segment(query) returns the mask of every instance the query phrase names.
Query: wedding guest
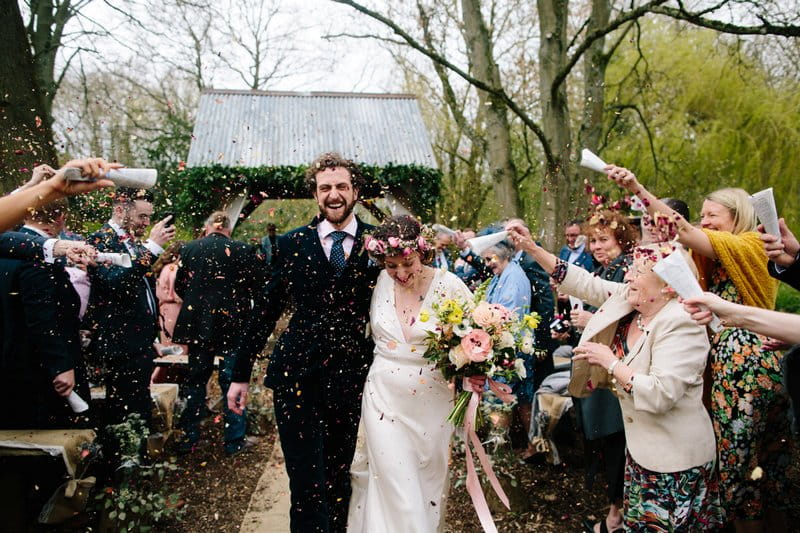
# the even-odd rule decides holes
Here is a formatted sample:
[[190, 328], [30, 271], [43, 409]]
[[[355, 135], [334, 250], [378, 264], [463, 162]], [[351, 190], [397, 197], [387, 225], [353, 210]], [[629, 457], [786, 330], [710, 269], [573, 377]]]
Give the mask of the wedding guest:
[[[522, 241], [524, 248], [560, 283], [560, 289], [600, 307], [586, 326], [574, 356], [575, 364], [569, 391], [583, 394], [607, 381], [622, 408], [627, 446], [623, 503], [625, 531], [711, 531], [721, 526], [721, 511], [714, 472], [716, 450], [711, 420], [702, 403], [703, 373], [709, 344], [705, 331], [686, 314], [671, 289], [651, 270], [655, 262], [673, 249], [664, 250], [664, 245], [648, 245], [634, 250], [634, 263], [626, 274], [626, 283], [607, 281], [561, 260], [536, 245], [523, 228], [514, 226], [511, 239]], [[612, 524], [611, 530], [623, 528]]]
[[88, 351], [94, 362], [104, 362], [107, 372], [105, 377], [106, 395], [106, 423], [119, 423], [130, 413], [138, 413], [142, 420], [150, 422], [151, 414], [151, 401], [149, 388], [154, 356], [153, 342], [157, 335], [157, 304], [153, 290], [151, 266], [157, 256], [163, 252], [163, 247], [174, 235], [174, 226], [167, 226], [164, 219], [152, 226], [147, 242], [140, 242], [150, 224], [153, 209], [151, 192], [126, 188], [117, 188], [112, 203], [112, 217], [96, 232], [89, 236], [89, 241], [101, 252], [130, 254], [132, 264], [131, 268], [112, 265], [100, 265], [89, 269], [92, 286], [88, 311], [84, 319], [85, 328], [93, 332]]
[[780, 236], [774, 236], [764, 232], [763, 227], [759, 226], [766, 253], [769, 258], [768, 268], [771, 276], [788, 284], [797, 290], [800, 290], [800, 242], [789, 229], [782, 217], [779, 221]]
[[[187, 402], [179, 423], [185, 434], [178, 446], [179, 453], [190, 453], [199, 443], [201, 415], [206, 399], [206, 385], [213, 372], [214, 356], [222, 356], [218, 376], [220, 388], [225, 398], [229, 388], [235, 360], [232, 353], [252, 315], [251, 304], [265, 284], [265, 265], [248, 244], [231, 239], [233, 224], [226, 212], [218, 211], [211, 214], [205, 224], [205, 237], [187, 243], [180, 251], [180, 263], [175, 282], [175, 291], [183, 300], [174, 330], [173, 342], [189, 344], [189, 375], [185, 386]], [[235, 413], [223, 402], [224, 428], [223, 436], [225, 453], [231, 457], [251, 447], [255, 442], [246, 439], [246, 413]]]
[[180, 344], [173, 342], [174, 328], [184, 300], [175, 292], [175, 282], [180, 260], [180, 251], [186, 242], [178, 240], [172, 242], [158, 258], [153, 266], [153, 274], [156, 279], [155, 292], [158, 303], [159, 332], [160, 347], [165, 348], [173, 346], [180, 348], [180, 353], [187, 354], [188, 350], [187, 344]]
[[452, 239], [450, 235], [444, 232], [440, 232], [436, 234], [435, 241], [435, 253], [433, 263], [434, 268], [438, 268], [453, 271], [455, 266], [448, 247], [452, 244]]
[[[641, 234], [642, 236], [640, 244], [646, 244], [664, 242], [673, 240], [676, 236], [676, 228], [675, 224], [667, 214], [658, 214], [655, 222], [650, 214], [645, 214], [641, 219]], [[672, 198], [664, 198], [660, 200], [672, 209], [686, 220], [690, 220], [690, 214], [689, 207], [684, 201]]]
[[[158, 258], [153, 266], [153, 275], [155, 279], [155, 293], [158, 304], [159, 339], [155, 346], [157, 353], [162, 356], [174, 354], [188, 354], [188, 345], [175, 343], [172, 341], [175, 324], [183, 302], [175, 291], [175, 280], [180, 258], [179, 251], [185, 242], [179, 240], [172, 242]], [[163, 366], [156, 366], [151, 376], [151, 383], [163, 383], [169, 379], [167, 367]]]
[[[481, 254], [483, 261], [493, 273], [486, 291], [486, 302], [502, 305], [520, 317], [529, 312], [531, 299], [531, 283], [520, 265], [513, 261], [514, 251], [508, 242], [504, 241], [485, 249]], [[510, 384], [517, 401], [516, 414], [526, 435], [530, 422], [534, 389], [534, 377], [535, 355], [521, 353], [517, 356], [524, 360], [526, 375], [523, 379]], [[522, 448], [526, 448], [528, 443], [526, 441]]]
[[559, 258], [571, 264], [575, 264], [589, 271], [593, 271], [597, 266], [589, 250], [587, 249], [585, 236], [582, 229], [584, 221], [580, 219], [573, 219], [568, 222], [565, 228], [565, 244], [559, 252]]
[[[717, 441], [722, 497], [728, 520], [733, 522], [738, 531], [751, 531], [765, 526], [777, 531], [786, 530], [786, 510], [790, 504], [786, 468], [791, 458], [792, 444], [787, 417], [788, 400], [782, 385], [780, 353], [763, 349], [764, 338], [744, 328], [725, 328], [711, 339], [711, 409]], [[675, 223], [679, 242], [691, 250], [701, 272], [701, 280], [709, 291], [733, 302], [769, 309], [774, 308], [778, 282], [770, 278], [767, 268], [767, 257], [756, 229], [756, 217], [748, 193], [741, 189], [721, 189], [708, 195], [702, 204], [700, 229], [694, 226], [658, 199], [639, 183], [635, 175], [625, 168], [608, 165], [608, 177], [638, 197], [652, 216], [659, 213], [668, 215]], [[758, 466], [765, 474], [757, 483], [750, 476]]]
[[[606, 483], [606, 493], [609, 503], [609, 511], [605, 519], [598, 524], [588, 524], [594, 531], [614, 531], [622, 527], [621, 507], [622, 503], [625, 465], [625, 432], [619, 403], [611, 391], [607, 389], [597, 389], [586, 397], [573, 399], [578, 421], [585, 439], [585, 446], [589, 459], [587, 481], [590, 489], [594, 481], [595, 474], [602, 466]], [[632, 260], [630, 254], [636, 243], [637, 234], [627, 218], [615, 211], [601, 210], [583, 224], [582, 229], [596, 265], [593, 274], [600, 279], [619, 283], [623, 281]], [[570, 310], [571, 322], [579, 331], [583, 331], [598, 309], [589, 303], [580, 310]]]

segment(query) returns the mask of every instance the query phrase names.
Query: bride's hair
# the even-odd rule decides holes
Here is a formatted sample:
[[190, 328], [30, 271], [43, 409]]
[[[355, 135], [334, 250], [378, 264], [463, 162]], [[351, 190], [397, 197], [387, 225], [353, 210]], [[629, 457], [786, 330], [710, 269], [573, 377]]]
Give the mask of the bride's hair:
[[369, 235], [365, 239], [365, 247], [370, 255], [374, 259], [383, 267], [386, 256], [405, 256], [413, 252], [417, 252], [422, 263], [426, 265], [432, 263], [435, 253], [435, 248], [433, 244], [433, 233], [431, 229], [422, 225], [413, 217], [409, 215], [401, 215], [388, 218]]

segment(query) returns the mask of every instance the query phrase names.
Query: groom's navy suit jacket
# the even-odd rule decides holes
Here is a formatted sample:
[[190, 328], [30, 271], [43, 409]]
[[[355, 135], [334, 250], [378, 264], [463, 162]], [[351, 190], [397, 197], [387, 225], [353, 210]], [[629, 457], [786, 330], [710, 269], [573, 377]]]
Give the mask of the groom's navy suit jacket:
[[345, 269], [338, 278], [325, 254], [317, 232], [318, 219], [314, 218], [310, 225], [298, 228], [279, 237], [277, 243], [278, 252], [272, 264], [272, 274], [258, 302], [243, 342], [237, 351], [237, 359], [233, 377], [234, 382], [249, 382], [254, 357], [262, 350], [278, 319], [291, 299], [294, 309], [290, 323], [278, 341], [270, 359], [265, 384], [272, 388], [295, 383], [300, 379], [317, 373], [340, 374], [343, 378], [365, 376], [372, 359], [374, 345], [367, 331], [371, 296], [379, 271], [377, 265], [371, 263], [363, 246], [363, 231], [374, 228], [359, 220], [354, 244]]

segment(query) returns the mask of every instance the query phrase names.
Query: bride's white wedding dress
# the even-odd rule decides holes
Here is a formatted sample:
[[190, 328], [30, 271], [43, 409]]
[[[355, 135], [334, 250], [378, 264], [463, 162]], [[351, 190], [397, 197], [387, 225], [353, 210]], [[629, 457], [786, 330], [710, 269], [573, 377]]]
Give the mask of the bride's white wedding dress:
[[371, 301], [370, 324], [375, 345], [375, 356], [366, 381], [362, 405], [360, 440], [351, 469], [353, 491], [349, 509], [348, 532], [375, 533], [434, 532], [438, 530], [443, 510], [442, 501], [447, 489], [449, 449], [453, 427], [446, 419], [453, 406], [453, 393], [439, 371], [432, 370], [429, 362], [424, 359], [426, 331], [435, 328], [431, 304], [442, 296], [469, 299], [473, 296], [462, 281], [451, 273], [437, 269], [420, 309], [431, 313], [429, 322], [421, 322], [418, 316], [411, 328], [411, 337], [406, 339], [395, 307], [394, 282], [385, 271], [380, 274]]

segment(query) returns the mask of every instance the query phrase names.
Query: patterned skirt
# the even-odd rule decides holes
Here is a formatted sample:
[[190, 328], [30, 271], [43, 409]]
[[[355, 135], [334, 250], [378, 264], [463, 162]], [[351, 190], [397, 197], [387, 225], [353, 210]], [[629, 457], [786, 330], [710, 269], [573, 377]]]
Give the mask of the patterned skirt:
[[669, 473], [654, 472], [639, 466], [627, 452], [626, 459], [623, 510], [625, 531], [676, 532], [714, 531], [724, 524], [724, 512], [720, 503], [718, 485], [713, 461], [700, 466], [677, 472]]

